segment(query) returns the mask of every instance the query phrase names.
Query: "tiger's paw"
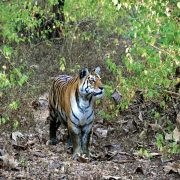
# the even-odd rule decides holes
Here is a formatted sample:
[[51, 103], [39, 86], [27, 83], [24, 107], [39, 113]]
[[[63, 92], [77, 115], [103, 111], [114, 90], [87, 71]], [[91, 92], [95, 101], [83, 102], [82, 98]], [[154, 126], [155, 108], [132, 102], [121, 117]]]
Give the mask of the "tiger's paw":
[[50, 139], [47, 143], [49, 145], [56, 145], [58, 142], [56, 138], [54, 138]]
[[86, 163], [90, 161], [89, 157], [85, 154], [83, 154], [79, 156], [77, 160], [82, 163]]
[[73, 160], [77, 160], [78, 162], [85, 163], [89, 162], [89, 157], [85, 154], [84, 154], [77, 153], [73, 155]]
[[78, 158], [82, 155], [79, 153], [74, 153], [72, 157], [73, 160], [78, 160]]

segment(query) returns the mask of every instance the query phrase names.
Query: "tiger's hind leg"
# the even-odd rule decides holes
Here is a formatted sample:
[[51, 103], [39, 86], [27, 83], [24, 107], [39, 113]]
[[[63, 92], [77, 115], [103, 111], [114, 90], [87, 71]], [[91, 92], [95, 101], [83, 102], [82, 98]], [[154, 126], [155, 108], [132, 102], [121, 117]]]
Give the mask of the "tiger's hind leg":
[[67, 142], [67, 149], [68, 153], [73, 153], [73, 149], [72, 140], [69, 132], [68, 131]]
[[59, 127], [61, 123], [58, 119], [54, 112], [55, 111], [50, 111], [50, 118], [49, 116], [50, 122], [49, 134], [50, 136], [49, 145], [56, 145], [58, 142], [56, 136], [56, 132]]

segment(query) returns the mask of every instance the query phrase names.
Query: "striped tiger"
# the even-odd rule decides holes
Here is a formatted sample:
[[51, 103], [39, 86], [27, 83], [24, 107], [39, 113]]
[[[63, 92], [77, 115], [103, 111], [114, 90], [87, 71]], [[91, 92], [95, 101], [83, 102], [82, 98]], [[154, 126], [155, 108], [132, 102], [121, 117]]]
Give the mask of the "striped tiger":
[[68, 138], [67, 142], [68, 146], [73, 148], [73, 159], [77, 159], [80, 155], [84, 154], [89, 158], [89, 144], [92, 128], [94, 116], [94, 103], [96, 98], [101, 98], [104, 93], [104, 89], [101, 81], [100, 74], [100, 68], [98, 67], [89, 72], [87, 68], [82, 69], [77, 76], [73, 77], [66, 75], [61, 75], [55, 78], [49, 92], [49, 108], [50, 130], [49, 128], [50, 137], [49, 144], [53, 145], [57, 144], [56, 134], [57, 128], [63, 123], [68, 130]]

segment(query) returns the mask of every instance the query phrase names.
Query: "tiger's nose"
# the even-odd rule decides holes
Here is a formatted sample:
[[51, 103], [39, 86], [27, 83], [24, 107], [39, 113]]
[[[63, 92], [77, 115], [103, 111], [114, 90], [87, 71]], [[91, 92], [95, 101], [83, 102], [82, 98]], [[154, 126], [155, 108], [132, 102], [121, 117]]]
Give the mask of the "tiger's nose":
[[102, 90], [104, 89], [101, 85], [101, 87], [98, 88]]

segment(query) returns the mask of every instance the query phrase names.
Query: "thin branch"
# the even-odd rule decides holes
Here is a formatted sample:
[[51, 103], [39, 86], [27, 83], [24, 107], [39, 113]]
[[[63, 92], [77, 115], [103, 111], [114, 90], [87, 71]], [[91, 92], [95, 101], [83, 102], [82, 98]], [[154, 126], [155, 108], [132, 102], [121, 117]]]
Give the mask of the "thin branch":
[[176, 97], [180, 97], [180, 94], [172, 91], [166, 90], [162, 90], [166, 93], [172, 95]]
[[131, 163], [137, 160], [133, 159], [129, 159], [131, 160], [113, 160], [114, 163], [124, 164], [125, 163]]
[[160, 51], [164, 51], [163, 52], [169, 55], [173, 55], [171, 54], [175, 55], [173, 52], [172, 54], [165, 50], [153, 45], [148, 43], [148, 45], [149, 45], [154, 48]]

